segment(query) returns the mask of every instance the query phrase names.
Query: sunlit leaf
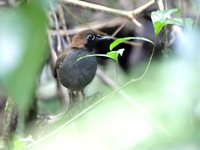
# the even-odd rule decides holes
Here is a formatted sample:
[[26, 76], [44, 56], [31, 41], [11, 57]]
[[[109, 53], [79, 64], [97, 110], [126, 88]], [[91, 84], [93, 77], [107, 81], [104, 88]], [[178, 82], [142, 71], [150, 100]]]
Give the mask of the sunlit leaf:
[[151, 18], [153, 23], [155, 35], [158, 36], [158, 35], [162, 29], [163, 27], [167, 25], [167, 20], [169, 19], [170, 15], [178, 11], [178, 9], [169, 9], [171, 10], [156, 11], [152, 12], [151, 14]]
[[107, 53], [107, 57], [108, 56], [112, 59], [118, 62], [118, 57], [119, 55], [122, 56], [124, 51], [124, 49], [120, 49], [117, 51], [111, 51]]
[[193, 20], [190, 18], [183, 18], [185, 19], [181, 18], [171, 18], [167, 20], [167, 24], [172, 24], [180, 26], [185, 26], [191, 28], [193, 24]]
[[169, 24], [175, 24], [173, 25], [183, 26], [185, 25], [191, 27], [193, 23], [192, 19], [188, 18], [185, 19], [181, 18], [170, 18], [171, 14], [178, 12], [178, 9], [169, 9], [171, 10], [156, 11], [152, 12], [151, 15], [152, 23], [153, 21], [154, 30], [156, 37], [157, 37], [163, 28], [164, 27]]
[[154, 45], [154, 42], [146, 38], [140, 37], [126, 37], [124, 38], [119, 38], [115, 40], [115, 41], [110, 44], [110, 51], [114, 50], [112, 49], [114, 48], [120, 44], [130, 40], [140, 40], [148, 42]]
[[122, 56], [124, 51], [124, 49], [120, 49], [117, 51], [113, 51], [109, 52], [106, 54], [92, 54], [84, 56], [78, 58], [77, 61], [79, 61], [83, 59], [85, 59], [89, 57], [105, 57], [110, 58], [118, 62], [118, 57], [119, 55]]
[[151, 18], [154, 25], [156, 22], [163, 22], [163, 23], [168, 19], [170, 18], [171, 14], [175, 13], [179, 10], [177, 9], [172, 9], [168, 10], [164, 10], [160, 11], [162, 10], [154, 11], [151, 13]]

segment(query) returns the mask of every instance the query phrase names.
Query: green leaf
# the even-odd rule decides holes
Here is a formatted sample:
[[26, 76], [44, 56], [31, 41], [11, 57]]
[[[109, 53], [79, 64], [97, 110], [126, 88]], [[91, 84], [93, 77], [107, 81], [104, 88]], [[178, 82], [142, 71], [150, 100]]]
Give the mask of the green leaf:
[[126, 37], [124, 38], [119, 38], [115, 40], [115, 41], [110, 44], [110, 51], [114, 50], [112, 49], [114, 48], [120, 44], [130, 40], [142, 40], [150, 43], [154, 45], [154, 42], [148, 39], [141, 37]]
[[171, 10], [156, 11], [152, 12], [151, 15], [152, 23], [153, 21], [154, 31], [156, 36], [156, 38], [164, 26], [166, 26], [168, 24], [167, 21], [169, 19], [170, 15], [177, 12], [179, 10], [177, 9], [169, 9]]
[[167, 24], [172, 24], [180, 26], [186, 26], [190, 28], [191, 28], [193, 24], [193, 20], [190, 18], [183, 18], [185, 19], [181, 18], [171, 18], [167, 20]]
[[124, 51], [124, 49], [120, 49], [117, 51], [111, 51], [107, 53], [107, 56], [114, 60], [118, 62], [118, 57], [119, 55], [122, 56]]
[[169, 9], [171, 10], [167, 10], [159, 11], [161, 10], [155, 11], [154, 10], [151, 14], [151, 18], [153, 22], [153, 24], [157, 22], [163, 22], [163, 23], [169, 18], [171, 14], [175, 13], [179, 10], [177, 9]]
[[165, 18], [171, 17], [169, 16], [179, 11], [179, 9], [175, 8], [174, 9], [164, 10], [161, 11], [161, 13], [164, 17]]
[[153, 23], [154, 29], [154, 30], [156, 37], [158, 36], [161, 31], [166, 25], [171, 24], [177, 25], [179, 26], [183, 26], [185, 25], [191, 27], [193, 23], [192, 19], [188, 18], [185, 19], [181, 18], [170, 18], [170, 15], [174, 13], [178, 12], [178, 9], [172, 9], [168, 10], [160, 11], [155, 11], [151, 13], [151, 18]]
[[36, 82], [39, 77], [41, 71], [45, 62], [46, 62], [48, 56], [47, 39], [46, 28], [47, 30], [47, 20], [45, 11], [41, 8], [34, 5], [23, 5], [23, 6], [10, 10], [4, 11], [0, 16], [0, 83], [12, 100], [15, 100], [16, 104], [22, 109], [27, 110], [31, 104], [35, 90]]
[[79, 60], [85, 59], [89, 57], [105, 57], [110, 58], [118, 62], [118, 57], [119, 55], [122, 56], [124, 51], [124, 49], [120, 49], [117, 51], [113, 51], [109, 52], [106, 54], [92, 54], [84, 56], [78, 58], [76, 62], [81, 61]]

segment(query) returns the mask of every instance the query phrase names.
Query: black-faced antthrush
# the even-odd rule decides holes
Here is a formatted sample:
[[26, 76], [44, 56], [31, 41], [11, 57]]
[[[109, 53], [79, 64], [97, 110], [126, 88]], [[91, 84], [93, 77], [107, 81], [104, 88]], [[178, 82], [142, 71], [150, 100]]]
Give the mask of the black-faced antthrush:
[[78, 60], [79, 58], [87, 55], [92, 54], [98, 41], [101, 41], [110, 39], [110, 37], [97, 35], [97, 33], [91, 30], [87, 30], [80, 32], [77, 34], [72, 38], [72, 42], [69, 48], [60, 53], [57, 60], [55, 70], [56, 68], [56, 72], [58, 79], [61, 83], [64, 86], [72, 91], [81, 91], [94, 79], [97, 68], [97, 64], [96, 57], [86, 57], [82, 59]]

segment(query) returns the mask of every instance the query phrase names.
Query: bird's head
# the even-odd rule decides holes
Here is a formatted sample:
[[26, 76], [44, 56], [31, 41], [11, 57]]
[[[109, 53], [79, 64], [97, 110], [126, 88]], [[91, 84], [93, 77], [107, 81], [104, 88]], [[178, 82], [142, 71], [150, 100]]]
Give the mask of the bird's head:
[[100, 35], [95, 32], [91, 30], [86, 30], [81, 32], [80, 32], [73, 37], [72, 40], [71, 47], [74, 48], [85, 48], [89, 50], [90, 51], [92, 51], [94, 48], [97, 42], [105, 40], [109, 40], [112, 39], [112, 38], [108, 36], [104, 36]]

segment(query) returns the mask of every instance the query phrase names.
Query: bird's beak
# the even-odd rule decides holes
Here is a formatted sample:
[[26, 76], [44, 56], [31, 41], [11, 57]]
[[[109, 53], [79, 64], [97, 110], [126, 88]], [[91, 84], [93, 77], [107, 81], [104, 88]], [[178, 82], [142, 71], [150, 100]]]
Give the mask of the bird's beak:
[[110, 36], [98, 36], [97, 41], [112, 40], [114, 39]]

